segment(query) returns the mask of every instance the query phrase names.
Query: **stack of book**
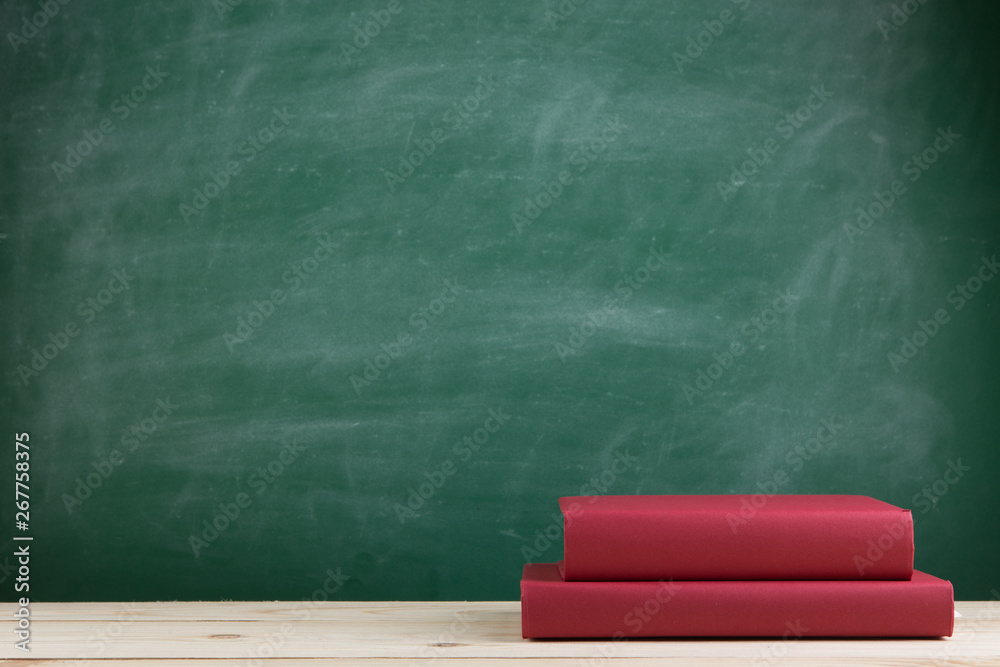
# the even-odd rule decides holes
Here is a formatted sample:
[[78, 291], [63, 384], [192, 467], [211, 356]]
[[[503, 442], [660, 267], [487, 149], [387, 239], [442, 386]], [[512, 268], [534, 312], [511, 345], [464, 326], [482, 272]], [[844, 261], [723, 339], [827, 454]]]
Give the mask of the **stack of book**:
[[564, 522], [564, 560], [555, 564], [526, 564], [521, 584], [522, 632], [524, 638], [726, 637], [950, 637], [955, 617], [951, 583], [913, 569], [913, 526], [911, 512], [868, 497], [841, 495], [756, 495], [564, 497], [559, 500]]

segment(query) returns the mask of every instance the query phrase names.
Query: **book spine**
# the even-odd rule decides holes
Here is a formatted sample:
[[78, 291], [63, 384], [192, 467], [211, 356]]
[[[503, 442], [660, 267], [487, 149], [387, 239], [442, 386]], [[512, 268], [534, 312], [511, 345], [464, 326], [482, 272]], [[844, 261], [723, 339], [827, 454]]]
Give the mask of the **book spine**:
[[772, 580], [776, 579], [841, 580], [907, 580], [913, 573], [913, 522], [909, 511], [894, 508], [866, 511], [809, 513], [805, 512], [766, 513], [747, 519], [719, 513], [677, 512], [649, 512], [633, 513], [606, 511], [564, 515], [565, 576], [568, 581], [646, 580]]
[[656, 582], [567, 582], [560, 580], [554, 565], [538, 564], [526, 566], [522, 589], [522, 631], [525, 638], [719, 637], [936, 637], [952, 635], [954, 618], [953, 590], [949, 582], [917, 572], [912, 581], [790, 581], [714, 582], [692, 581]]

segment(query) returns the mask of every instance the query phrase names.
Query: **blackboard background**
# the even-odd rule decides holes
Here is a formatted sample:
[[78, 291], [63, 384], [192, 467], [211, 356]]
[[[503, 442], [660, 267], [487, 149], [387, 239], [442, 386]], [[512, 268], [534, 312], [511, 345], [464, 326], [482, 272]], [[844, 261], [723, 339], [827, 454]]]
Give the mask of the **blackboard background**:
[[[740, 2], [407, 2], [359, 2], [131, 3], [70, 0], [32, 37], [1, 44], [0, 289], [5, 376], [0, 399], [2, 534], [14, 535], [14, 433], [30, 433], [32, 600], [273, 599], [516, 599], [522, 564], [560, 558], [556, 497], [581, 493], [738, 493], [759, 491], [783, 471], [782, 493], [860, 493], [914, 509], [917, 567], [953, 581], [958, 599], [987, 599], [997, 585], [999, 281], [988, 282], [959, 310], [947, 296], [998, 252], [997, 11], [991, 3], [925, 2], [895, 31], [890, 3]], [[896, 180], [907, 188], [863, 234], [844, 228]], [[960, 135], [916, 181], [903, 166], [935, 141], [940, 129]], [[941, 308], [948, 318], [905, 365], [889, 359]], [[114, 126], [71, 171], [56, 167], [106, 119]], [[38, 3], [3, 2], [2, 30], [20, 33]], [[1, 599], [15, 599], [10, 540], [0, 551]], [[386, 177], [421, 146], [434, 148], [401, 183]], [[827, 418], [837, 433], [807, 460], [798, 457]], [[752, 173], [724, 198], [718, 188], [738, 167]], [[145, 80], [148, 88], [124, 117], [121, 97]], [[33, 354], [53, 342], [43, 369], [30, 374]], [[767, 146], [775, 151], [762, 166], [740, 166]], [[232, 521], [218, 507], [244, 503]], [[734, 342], [744, 351], [723, 368]], [[799, 110], [798, 127], [778, 123]]]

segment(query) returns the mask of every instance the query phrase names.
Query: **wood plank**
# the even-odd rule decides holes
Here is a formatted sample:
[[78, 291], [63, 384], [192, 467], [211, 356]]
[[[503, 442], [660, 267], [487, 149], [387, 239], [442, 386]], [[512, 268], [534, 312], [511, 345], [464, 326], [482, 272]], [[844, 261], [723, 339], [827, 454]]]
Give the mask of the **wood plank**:
[[[870, 667], [996, 667], [996, 660], [970, 659], [959, 659], [937, 662], [933, 660], [916, 658], [901, 658], [851, 659], [824, 657], [811, 657], [804, 660], [793, 660], [789, 658], [774, 662], [758, 662], [759, 667], [777, 667], [781, 665], [791, 665], [809, 667], [837, 667], [854, 665]], [[92, 661], [86, 664], [90, 667], [166, 667], [170, 666], [189, 667], [247, 667], [248, 661], [241, 659], [195, 659], [191, 660], [167, 659], [125, 659], [113, 661]], [[401, 664], [398, 659], [323, 658], [313, 659], [278, 659], [262, 660], [261, 667], [277, 666], [304, 667], [407, 667], [410, 663]], [[670, 658], [669, 667], [747, 667], [752, 664], [745, 658], [717, 658], [713, 656], [697, 658]], [[593, 663], [595, 667], [664, 667], [664, 657], [651, 658], [615, 658]], [[579, 667], [589, 664], [576, 658], [522, 658], [517, 661], [529, 667], [546, 667], [550, 665], [569, 667]], [[3, 663], [12, 667], [82, 667], [78, 661], [59, 659], [15, 660]], [[471, 658], [458, 660], [436, 662], [438, 666], [497, 667], [509, 663], [487, 658]]]
[[[348, 601], [326, 602], [300, 601], [213, 601], [191, 602], [166, 601], [162, 602], [132, 602], [32, 603], [32, 617], [47, 620], [62, 620], [115, 621], [129, 616], [135, 620], [162, 621], [185, 620], [297, 620], [307, 615], [314, 620], [339, 620], [356, 612], [377, 613], [382, 609], [391, 612], [409, 609], [419, 614], [442, 612], [446, 614], [467, 609], [502, 609], [519, 613], [520, 603], [515, 601], [463, 602], [459, 601], [409, 602], [354, 602]], [[8, 603], [0, 603], [0, 609], [15, 608]]]
[[[352, 664], [361, 660], [368, 666], [391, 660], [398, 667], [399, 658], [431, 660], [508, 658], [587, 661], [602, 665], [645, 658], [674, 658], [674, 664], [837, 664], [900, 665], [933, 664], [936, 659], [955, 665], [1000, 664], [1000, 601], [955, 603], [962, 616], [956, 620], [956, 636], [945, 640], [721, 640], [563, 641], [525, 641], [520, 636], [519, 602], [352, 603], [328, 602], [294, 611], [297, 603], [278, 602], [228, 603], [37, 603], [32, 606], [32, 658], [116, 659], [115, 667], [125, 664], [116, 660], [151, 658], [239, 659], [262, 658], [332, 659], [331, 664]], [[13, 648], [13, 604], [0, 604], [0, 633], [10, 639], [0, 646], [0, 658], [23, 658], [25, 654]]]

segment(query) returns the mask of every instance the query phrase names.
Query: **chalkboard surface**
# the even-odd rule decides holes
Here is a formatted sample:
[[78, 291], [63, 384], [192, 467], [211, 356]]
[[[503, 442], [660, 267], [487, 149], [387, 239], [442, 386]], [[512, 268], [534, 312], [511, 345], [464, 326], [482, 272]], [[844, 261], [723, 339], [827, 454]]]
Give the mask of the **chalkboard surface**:
[[4, 354], [0, 598], [18, 599], [14, 536], [31, 536], [31, 600], [278, 599], [516, 599], [522, 565], [562, 557], [558, 495], [690, 493], [858, 493], [914, 510], [917, 567], [953, 581], [958, 599], [989, 599], [997, 588], [998, 422], [998, 165], [997, 11], [987, 2], [761, 2], [442, 1], [93, 3], [49, 0], [3, 2], [0, 200], [0, 340]]

